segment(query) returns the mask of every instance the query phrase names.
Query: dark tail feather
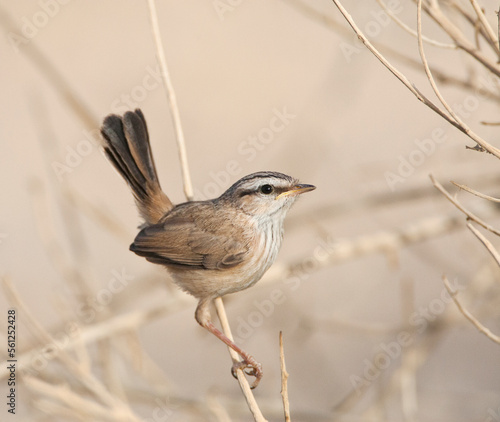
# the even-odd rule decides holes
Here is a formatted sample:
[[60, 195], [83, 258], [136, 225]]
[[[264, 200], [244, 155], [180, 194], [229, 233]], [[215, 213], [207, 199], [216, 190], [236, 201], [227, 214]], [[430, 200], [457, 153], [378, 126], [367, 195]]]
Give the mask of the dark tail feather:
[[133, 112], [126, 112], [122, 118], [114, 114], [106, 117], [101, 128], [101, 133], [105, 141], [104, 152], [109, 160], [129, 185], [134, 195], [140, 214], [148, 224], [156, 224], [165, 213], [172, 209], [173, 205], [161, 189], [158, 179], [154, 162], [151, 152], [146, 122], [141, 110], [137, 109]]

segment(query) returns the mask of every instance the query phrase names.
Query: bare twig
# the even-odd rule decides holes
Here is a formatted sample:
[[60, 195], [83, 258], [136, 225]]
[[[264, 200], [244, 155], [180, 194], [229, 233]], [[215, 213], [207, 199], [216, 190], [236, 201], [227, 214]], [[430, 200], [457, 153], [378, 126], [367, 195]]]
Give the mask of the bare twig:
[[[494, 52], [498, 54], [498, 46], [494, 39], [492, 39], [486, 32], [484, 28], [478, 20], [477, 16], [469, 12], [469, 9], [466, 9], [460, 2], [456, 1], [452, 1], [448, 3], [453, 9], [458, 11], [460, 15], [462, 15], [469, 24], [474, 27], [476, 32], [485, 40]], [[479, 41], [477, 40], [477, 46]]]
[[160, 66], [162, 78], [164, 85], [175, 130], [184, 184], [184, 193], [188, 200], [193, 200], [194, 197], [189, 168], [185, 143], [175, 92], [171, 81], [160, 33], [157, 13], [156, 9], [155, 0], [148, 0], [153, 35], [155, 42], [157, 57]]
[[425, 72], [433, 90], [440, 101], [448, 112], [464, 133], [468, 136], [484, 149], [499, 158], [500, 158], [500, 150], [494, 147], [474, 133], [458, 116], [449, 105], [440, 92], [436, 84], [426, 59], [423, 46], [422, 33], [422, 19], [421, 15], [422, 9], [422, 0], [417, 0], [417, 22], [418, 42], [419, 52], [424, 66]]
[[[266, 421], [259, 408], [249, 384], [245, 377], [243, 370], [241, 368], [236, 371], [237, 378], [250, 410], [256, 422], [262, 422]], [[226, 336], [233, 342], [233, 338], [225, 310], [222, 299], [220, 297], [214, 300], [217, 313], [223, 330]], [[234, 363], [239, 361], [239, 357], [238, 353], [228, 346], [229, 352]]]
[[491, 242], [487, 239], [469, 222], [467, 226], [472, 233], [476, 236], [487, 249], [493, 257], [495, 260], [498, 266], [500, 267], [500, 255]]
[[[295, 8], [306, 17], [332, 30], [345, 39], [351, 39], [352, 31], [338, 23], [329, 16], [316, 10], [305, 0], [289, 0], [285, 3]], [[484, 86], [480, 86], [469, 79], [461, 79], [452, 75], [447, 74], [437, 68], [431, 66], [435, 79], [444, 84], [456, 86], [463, 88], [471, 92], [475, 95], [479, 95], [497, 102], [500, 100], [499, 96]], [[388, 45], [377, 41], [376, 45], [379, 51], [388, 57], [392, 57], [398, 60], [402, 63], [419, 70], [421, 69], [421, 62], [416, 60]], [[453, 2], [453, 6], [457, 5]], [[493, 47], [496, 49], [496, 45]]]
[[484, 194], [473, 189], [465, 185], [459, 184], [453, 181], [450, 182], [462, 190], [463, 190], [468, 192], [481, 198], [486, 199], [493, 202], [500, 203], [500, 199]]
[[[396, 68], [380, 53], [366, 37], [357, 25], [339, 0], [332, 0], [359, 38], [372, 54], [412, 92], [418, 99], [452, 125], [464, 133], [483, 149], [500, 158], [500, 150], [494, 147], [483, 139], [464, 124], [459, 123], [456, 119], [449, 116], [442, 110], [426, 97], [407, 78], [407, 77]], [[450, 23], [450, 26], [454, 28], [455, 41], [459, 46], [469, 52], [481, 62], [496, 74], [500, 74], [500, 71], [495, 64], [493, 65], [465, 41], [462, 40], [463, 37], [461, 33], [457, 34], [458, 30]], [[440, 12], [439, 8], [436, 12], [433, 8], [433, 17], [436, 21]], [[456, 40], [460, 37], [461, 44]]]
[[[481, 7], [476, 0], [470, 0], [470, 2], [477, 16], [479, 21], [486, 32], [487, 37], [490, 39], [492, 44], [495, 45], [497, 40], [496, 41], [496, 36], [492, 28], [487, 20]], [[500, 51], [497, 51], [497, 54], [500, 54]]]
[[281, 378], [281, 392], [283, 404], [285, 422], [291, 422], [290, 411], [290, 406], [289, 402], [288, 393], [287, 382], [289, 375], [286, 369], [283, 341], [283, 335], [281, 330], [279, 334], [280, 356]]
[[458, 300], [456, 296], [457, 292], [453, 291], [446, 276], [443, 276], [443, 281], [446, 288], [452, 299], [461, 313], [482, 333], [488, 337], [491, 340], [500, 345], [500, 337], [491, 332], [489, 329], [482, 324], [466, 309], [463, 306]]
[[[475, 45], [469, 41], [461, 30], [454, 25], [442, 11], [437, 1], [432, 1], [430, 5], [424, 7], [427, 13], [451, 38], [458, 46], [458, 47], [466, 52], [487, 69], [497, 76], [500, 76], [500, 68], [497, 63], [490, 60], [482, 51], [477, 49]], [[484, 37], [489, 41], [489, 37]]]
[[470, 219], [474, 221], [480, 225], [484, 228], [490, 231], [495, 234], [500, 236], [500, 231], [494, 228], [490, 225], [483, 221], [483, 220], [466, 209], [454, 198], [450, 195], [448, 191], [431, 175], [429, 177], [436, 188], [444, 194], [447, 199], [451, 202], [463, 213]]
[[379, 61], [415, 95], [418, 99], [451, 124], [460, 130], [463, 130], [457, 123], [428, 99], [416, 88], [414, 84], [407, 79], [407, 77], [394, 66], [381, 54], [367, 38], [344, 7], [339, 0], [332, 0], [358, 37], [367, 48]]
[[[402, 21], [393, 13], [391, 9], [387, 7], [383, 0], [377, 0], [377, 1], [381, 7], [394, 22], [404, 30], [416, 38], [418, 36], [417, 32], [411, 28]], [[429, 38], [422, 35], [423, 42], [424, 41], [430, 45], [437, 47], [448, 49], [457, 49], [456, 44], [449, 44], [440, 42]]]
[[417, 35], [419, 52], [424, 68], [425, 72], [433, 90], [436, 95], [445, 108], [451, 116], [458, 124], [463, 125], [459, 118], [456, 114], [447, 103], [437, 87], [431, 72], [427, 61], [425, 55], [423, 46], [422, 27], [422, 0], [417, 0]]

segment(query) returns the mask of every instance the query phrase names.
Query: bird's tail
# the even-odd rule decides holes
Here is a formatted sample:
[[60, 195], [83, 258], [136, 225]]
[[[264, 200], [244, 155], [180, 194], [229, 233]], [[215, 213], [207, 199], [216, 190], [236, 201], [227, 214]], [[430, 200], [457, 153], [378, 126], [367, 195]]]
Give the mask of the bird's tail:
[[137, 109], [133, 112], [128, 110], [122, 117], [115, 115], [107, 115], [100, 130], [105, 142], [104, 151], [107, 157], [131, 188], [141, 215], [148, 225], [157, 223], [163, 215], [173, 208], [173, 204], [161, 189], [151, 151], [146, 121], [141, 110]]

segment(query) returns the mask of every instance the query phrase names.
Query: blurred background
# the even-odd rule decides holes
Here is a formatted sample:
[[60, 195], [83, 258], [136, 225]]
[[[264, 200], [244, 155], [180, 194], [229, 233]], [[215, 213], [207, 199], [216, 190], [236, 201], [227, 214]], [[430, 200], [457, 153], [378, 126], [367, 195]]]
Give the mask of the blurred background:
[[[468, 148], [475, 144], [420, 102], [363, 47], [331, 1], [157, 1], [161, 33], [183, 125], [196, 199], [214, 198], [242, 176], [260, 170], [280, 171], [318, 187], [295, 205], [286, 222], [284, 244], [276, 264], [254, 288], [224, 298], [234, 337], [263, 365], [265, 377], [254, 394], [267, 420], [282, 420], [278, 333], [283, 330], [292, 421], [362, 420], [483, 421], [500, 418], [498, 347], [459, 313], [441, 281], [445, 273], [465, 307], [493, 332], [500, 332], [498, 266], [466, 226], [465, 217], [431, 185], [430, 173], [467, 207], [494, 226], [499, 223], [497, 210], [491, 203], [450, 186], [451, 179], [493, 196], [500, 195], [497, 158]], [[194, 322], [195, 300], [178, 291], [165, 271], [128, 251], [140, 222], [131, 193], [100, 152], [98, 130], [104, 116], [140, 107], [146, 116], [161, 186], [175, 204], [185, 200], [174, 132], [156, 58], [147, 3], [139, 0], [0, 2], [1, 48], [2, 54], [0, 116], [2, 206], [0, 214], [0, 258], [4, 289], [0, 298], [2, 341], [7, 344], [7, 309], [17, 308], [17, 421], [109, 420], [242, 421], [252, 420], [236, 381], [230, 375], [231, 361], [224, 345]], [[446, 99], [464, 121], [492, 144], [498, 143], [498, 127], [480, 122], [498, 122], [499, 80], [461, 51], [426, 45], [426, 53]], [[344, 1], [344, 5], [370, 40], [434, 102], [434, 97], [419, 60], [417, 39], [394, 23], [375, 1]], [[416, 5], [394, 0], [387, 5], [396, 17], [416, 28]], [[441, 29], [425, 15], [424, 34], [440, 42], [451, 43]], [[478, 37], [460, 13], [442, 7], [471, 40]], [[488, 21], [497, 30], [496, 1], [481, 1]], [[2, 372], [0, 392], [7, 392], [7, 372]], [[483, 234], [497, 247], [499, 239], [484, 230]], [[470, 11], [469, 1], [457, 2]]]

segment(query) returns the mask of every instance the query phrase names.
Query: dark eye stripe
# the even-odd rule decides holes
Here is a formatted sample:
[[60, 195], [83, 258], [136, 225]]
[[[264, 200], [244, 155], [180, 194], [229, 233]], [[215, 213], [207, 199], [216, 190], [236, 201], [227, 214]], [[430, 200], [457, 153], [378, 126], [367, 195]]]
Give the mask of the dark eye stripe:
[[257, 192], [254, 190], [244, 190], [239, 193], [240, 198], [241, 197], [243, 197], [249, 195], [254, 194]]

